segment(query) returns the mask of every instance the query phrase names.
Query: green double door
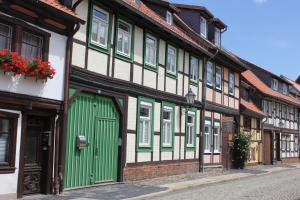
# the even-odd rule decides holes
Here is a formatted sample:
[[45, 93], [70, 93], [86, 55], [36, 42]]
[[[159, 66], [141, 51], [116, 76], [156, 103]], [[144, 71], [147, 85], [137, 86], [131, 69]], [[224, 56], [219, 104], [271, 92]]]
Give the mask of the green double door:
[[[65, 171], [64, 184], [65, 188], [72, 188], [86, 186], [103, 182], [113, 182], [117, 180], [118, 160], [119, 122], [119, 115], [112, 100], [112, 99], [95, 95], [83, 93], [75, 99], [69, 108], [68, 119], [68, 126]], [[77, 145], [77, 140], [78, 136], [85, 136], [88, 146], [80, 150]]]

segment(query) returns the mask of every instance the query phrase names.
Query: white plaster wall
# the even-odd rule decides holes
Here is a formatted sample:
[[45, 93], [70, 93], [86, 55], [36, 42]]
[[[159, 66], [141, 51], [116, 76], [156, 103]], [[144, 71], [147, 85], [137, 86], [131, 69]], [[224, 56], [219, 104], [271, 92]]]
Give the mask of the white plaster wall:
[[194, 151], [187, 151], [186, 154], [186, 159], [194, 159]]
[[[89, 1], [82, 1], [76, 9], [76, 13], [77, 13], [79, 17], [87, 22], [88, 17], [88, 13]], [[86, 24], [80, 26], [80, 28], [76, 34], [75, 33], [74, 38], [84, 42], [87, 40], [87, 27], [88, 23], [84, 23]]]
[[138, 162], [150, 162], [151, 160], [151, 153], [149, 152], [138, 152]]
[[199, 82], [198, 93], [198, 101], [202, 101], [202, 82]]
[[165, 58], [166, 46], [166, 42], [164, 40], [160, 40], [159, 43], [159, 64], [164, 65], [165, 65]]
[[171, 78], [167, 77], [166, 78], [166, 92], [174, 94], [176, 94], [176, 79]]
[[189, 77], [188, 76], [184, 76], [184, 91], [183, 95], [187, 94], [189, 89]]
[[196, 140], [196, 158], [199, 158], [199, 137], [197, 137]]
[[164, 91], [164, 87], [165, 81], [164, 83], [165, 78], [164, 80], [165, 73], [165, 69], [159, 66], [158, 69], [158, 90]]
[[130, 130], [136, 130], [136, 125], [137, 109], [137, 98], [132, 97], [128, 97], [128, 114], [127, 129]]
[[181, 138], [181, 144], [180, 155], [181, 159], [184, 159], [185, 145], [185, 137], [184, 136], [180, 136]]
[[138, 84], [142, 84], [142, 72], [143, 68], [141, 66], [135, 65], [134, 64], [133, 77], [133, 82]]
[[172, 152], [162, 152], [161, 154], [161, 158], [163, 161], [166, 160], [172, 160]]
[[115, 74], [115, 78], [121, 79], [126, 81], [130, 81], [130, 63], [126, 62], [123, 61], [116, 58], [115, 61], [115, 68], [114, 72]]
[[53, 79], [50, 79], [45, 83], [41, 81], [37, 81], [33, 78], [29, 78], [25, 79], [23, 76], [17, 76], [13, 77], [8, 75], [4, 75], [0, 70], [0, 90], [3, 91], [15, 93], [28, 95], [38, 97], [51, 99], [63, 101], [64, 85], [64, 73], [65, 67], [66, 45], [67, 37], [57, 34], [53, 32], [48, 31], [51, 35], [49, 45], [49, 61], [51, 65], [56, 71], [56, 73]]
[[1, 199], [3, 195], [8, 195], [12, 197], [16, 198], [18, 181], [19, 167], [19, 162], [20, 144], [22, 125], [22, 115], [20, 111], [8, 110], [0, 109], [2, 111], [19, 114], [18, 124], [17, 133], [16, 149], [15, 162], [15, 169], [16, 167], [15, 173], [9, 174], [0, 174], [0, 198]]
[[82, 45], [75, 43], [73, 43], [73, 50], [72, 61], [72, 65], [74, 65], [78, 67], [84, 68], [85, 66], [85, 53], [86, 47]]
[[189, 74], [189, 66], [190, 60], [189, 53], [187, 52], [185, 52], [185, 74]]
[[160, 132], [160, 128], [161, 116], [161, 103], [157, 103], [156, 101], [154, 109], [154, 131], [156, 132]]
[[160, 136], [156, 135], [154, 135], [153, 151], [153, 161], [159, 161], [160, 147]]
[[152, 71], [145, 69], [144, 70], [144, 86], [150, 87], [156, 89], [156, 73]]
[[139, 27], [135, 26], [135, 33], [134, 50], [134, 61], [135, 61], [141, 64], [143, 63], [143, 29], [142, 29]]
[[174, 160], [178, 160], [179, 159], [180, 151], [180, 136], [175, 136], [174, 139]]
[[126, 156], [126, 163], [134, 163], [135, 161], [135, 149], [136, 145], [135, 143], [136, 139], [136, 135], [134, 134], [127, 134], [127, 139]]
[[183, 64], [184, 66], [183, 57], [184, 51], [181, 49], [179, 49], [178, 54], [178, 71], [184, 72], [183, 71]]
[[184, 95], [182, 93], [183, 83], [182, 85], [183, 81], [183, 75], [178, 73], [178, 82], [177, 87], [178, 87], [177, 91], [177, 95]]
[[174, 119], [175, 125], [175, 130], [174, 128], [175, 133], [178, 132], [180, 132], [180, 106], [175, 106], [175, 121]]
[[107, 75], [107, 64], [108, 60], [107, 55], [91, 49], [89, 49], [88, 52], [88, 67], [87, 65], [88, 70], [104, 75]]

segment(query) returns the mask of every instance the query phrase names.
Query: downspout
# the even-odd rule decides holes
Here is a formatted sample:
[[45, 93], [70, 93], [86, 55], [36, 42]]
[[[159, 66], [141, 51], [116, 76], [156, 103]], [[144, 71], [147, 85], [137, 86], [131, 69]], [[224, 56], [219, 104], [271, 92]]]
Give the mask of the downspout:
[[203, 173], [204, 173], [204, 144], [205, 144], [203, 139], [203, 135], [205, 130], [205, 121], [206, 103], [206, 82], [207, 77], [206, 75], [207, 63], [211, 61], [212, 59], [216, 57], [219, 52], [219, 51], [217, 48], [215, 54], [210, 57], [206, 62], [203, 69], [203, 78], [202, 95], [202, 101], [203, 105], [202, 114], [202, 128], [200, 140], [199, 151], [200, 154], [199, 155], [200, 168], [199, 171]]
[[65, 71], [65, 79], [64, 84], [65, 88], [64, 93], [64, 97], [63, 118], [62, 122], [63, 121], [61, 133], [59, 136], [59, 143], [58, 147], [62, 147], [59, 150], [59, 158], [58, 169], [60, 184], [59, 190], [60, 194], [63, 191], [64, 187], [63, 181], [64, 179], [64, 171], [66, 146], [67, 130], [67, 119], [69, 100], [69, 81], [71, 69], [72, 48], [73, 41], [73, 37], [80, 27], [80, 23], [77, 23], [75, 28], [69, 33], [66, 46], [66, 50]]

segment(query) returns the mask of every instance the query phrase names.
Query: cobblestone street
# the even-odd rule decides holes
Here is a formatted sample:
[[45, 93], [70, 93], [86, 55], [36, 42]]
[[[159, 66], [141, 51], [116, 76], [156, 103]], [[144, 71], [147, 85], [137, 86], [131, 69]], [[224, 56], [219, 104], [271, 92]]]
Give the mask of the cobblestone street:
[[206, 200], [241, 200], [245, 199], [250, 200], [254, 199], [265, 200], [300, 200], [300, 169], [293, 169], [285, 171], [279, 172], [257, 176], [250, 177], [248, 178], [224, 183], [214, 184], [208, 186], [200, 187], [173, 192], [162, 196], [158, 196], [154, 198], [145, 198], [144, 200], [148, 199], [165, 200], [181, 200], [185, 199], [192, 200], [197, 200], [201, 199]]

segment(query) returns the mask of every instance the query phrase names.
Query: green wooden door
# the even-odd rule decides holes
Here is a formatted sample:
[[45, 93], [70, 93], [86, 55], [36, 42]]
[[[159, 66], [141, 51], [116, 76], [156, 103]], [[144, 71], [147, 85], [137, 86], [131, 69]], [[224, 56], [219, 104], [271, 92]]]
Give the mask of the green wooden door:
[[116, 119], [100, 119], [96, 118], [95, 133], [95, 163], [94, 167], [95, 181], [100, 182], [117, 181], [117, 162], [118, 156], [117, 158], [118, 152], [118, 125]]
[[[102, 97], [90, 94], [83, 93], [75, 99], [69, 109], [66, 157], [64, 183], [65, 188], [72, 188], [91, 185], [97, 182], [116, 181], [117, 173], [118, 148], [119, 126], [119, 114], [113, 102], [110, 98]], [[82, 135], [85, 136], [89, 145], [80, 151], [76, 146], [76, 140], [78, 135]]]

